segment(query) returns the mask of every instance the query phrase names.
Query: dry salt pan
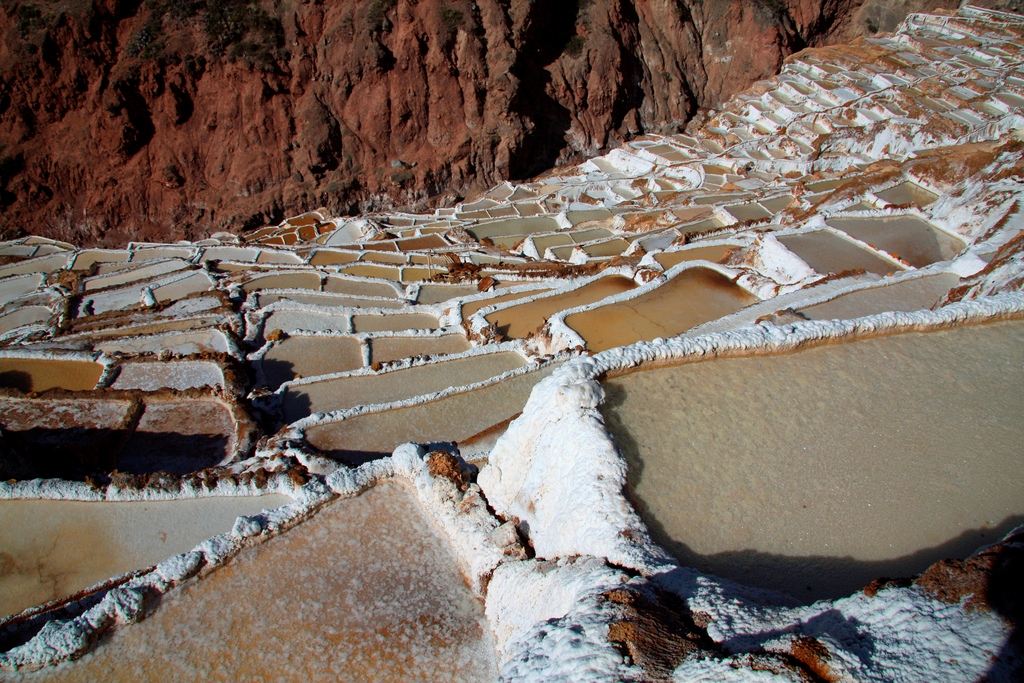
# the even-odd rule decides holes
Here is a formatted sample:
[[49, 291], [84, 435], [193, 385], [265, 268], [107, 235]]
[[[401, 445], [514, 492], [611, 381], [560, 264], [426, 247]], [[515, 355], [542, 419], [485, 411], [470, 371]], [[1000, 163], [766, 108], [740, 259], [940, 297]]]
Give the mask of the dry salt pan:
[[24, 676], [23, 681], [155, 681], [178, 680], [384, 681], [411, 680], [482, 681], [496, 678], [493, 646], [483, 609], [460, 575], [454, 555], [408, 491], [396, 483], [379, 485], [359, 497], [338, 501], [309, 521], [238, 556], [231, 563], [167, 598], [151, 616], [133, 627], [116, 630], [80, 661]]

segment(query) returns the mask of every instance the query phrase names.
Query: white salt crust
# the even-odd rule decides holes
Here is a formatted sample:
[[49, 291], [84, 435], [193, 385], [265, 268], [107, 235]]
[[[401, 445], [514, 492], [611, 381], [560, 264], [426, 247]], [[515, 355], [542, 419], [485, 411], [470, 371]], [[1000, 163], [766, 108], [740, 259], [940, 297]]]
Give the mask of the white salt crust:
[[[680, 567], [650, 540], [647, 530], [622, 493], [626, 482], [626, 466], [606, 431], [597, 407], [604, 398], [598, 377], [648, 363], [697, 361], [728, 355], [793, 351], [803, 346], [872, 335], [936, 329], [1024, 315], [1024, 293], [1009, 293], [948, 305], [937, 310], [881, 314], [848, 321], [810, 321], [781, 326], [764, 323], [729, 332], [640, 343], [568, 362], [536, 386], [527, 405], [496, 445], [478, 480], [491, 506], [500, 515], [518, 519], [541, 560], [563, 564], [566, 558], [591, 556], [599, 566], [628, 568], [648, 578], [633, 579], [634, 586], [653, 585], [681, 596], [692, 610], [712, 615], [707, 633], [732, 655], [752, 652], [787, 633], [816, 636], [827, 646], [839, 673], [853, 680], [969, 680], [984, 672], [1009, 636], [1009, 626], [996, 615], [938, 602], [914, 588], [888, 588], [872, 599], [862, 594], [801, 608], [780, 607], [780, 596]], [[606, 639], [593, 635], [607, 626], [608, 615], [597, 594], [616, 585], [614, 576], [597, 571], [598, 579], [585, 591], [574, 569], [560, 578], [526, 579], [538, 570], [507, 564], [497, 570], [488, 590], [488, 611], [503, 667], [502, 681], [568, 680], [578, 657], [586, 662], [588, 680], [628, 680], [620, 657], [610, 656]], [[675, 680], [730, 680], [728, 660], [686, 660]], [[755, 680], [739, 658], [731, 662], [745, 673], [735, 680]], [[875, 643], [869, 653], [865, 642]]]
[[187, 553], [171, 557], [149, 571], [108, 590], [99, 603], [73, 619], [48, 621], [29, 642], [0, 654], [0, 671], [33, 670], [82, 655], [106, 629], [130, 624], [144, 617], [143, 602], [147, 596], [163, 595], [197, 573], [223, 565], [243, 549], [304, 520], [332, 499], [352, 497], [385, 480], [399, 480], [408, 484], [435, 525], [452, 544], [461, 570], [477, 597], [483, 598], [493, 571], [505, 559], [525, 556], [512, 524], [503, 524], [491, 515], [477, 485], [472, 484], [462, 492], [448, 479], [430, 476], [424, 447], [406, 443], [389, 456], [354, 469], [338, 468], [323, 481], [315, 477], [302, 487], [295, 487], [284, 473], [270, 476], [263, 488], [231, 481], [219, 481], [210, 491], [200, 486], [182, 485], [178, 491], [122, 490], [110, 487], [102, 494], [84, 484], [59, 480], [38, 480], [0, 485], [0, 497], [98, 501], [170, 500], [231, 495], [261, 495], [275, 492], [295, 498], [293, 503], [255, 515], [238, 517], [231, 531], [206, 540]]
[[[285, 474], [272, 474], [262, 492], [286, 493], [297, 502], [260, 515], [238, 518], [233, 529], [105, 592], [100, 602], [75, 619], [49, 621], [31, 642], [0, 655], [0, 669], [34, 668], [80, 654], [103, 629], [139, 619], [144, 591], [166, 592], [205, 567], [215, 567], [247, 545], [303, 519], [336, 495], [350, 497], [390, 477], [405, 481], [455, 548], [460, 567], [486, 605], [505, 681], [628, 680], [644, 678], [606, 639], [617, 610], [600, 595], [627, 582], [632, 588], [667, 590], [710, 618], [708, 633], [726, 652], [722, 657], [686, 659], [673, 676], [681, 681], [780, 680], [746, 666], [744, 655], [759, 649], [783, 652], [797, 633], [817, 637], [828, 650], [839, 680], [973, 680], [982, 675], [1006, 639], [1008, 626], [993, 615], [935, 601], [914, 588], [892, 588], [797, 608], [785, 606], [777, 596], [679, 567], [649, 539], [645, 528], [622, 494], [626, 470], [597, 410], [604, 396], [597, 378], [642, 364], [689, 362], [721, 356], [788, 351], [807, 345], [868, 335], [935, 329], [1022, 315], [1024, 294], [1000, 292], [1021, 287], [1024, 257], [1020, 252], [987, 270], [984, 264], [1022, 228], [1018, 178], [988, 179], [1019, 162], [1020, 153], [1005, 153], [983, 171], [950, 187], [930, 187], [927, 180], [904, 174], [849, 199], [826, 197], [810, 219], [792, 220], [777, 213], [765, 226], [783, 235], [828, 228], [824, 218], [916, 216], [969, 244], [955, 259], [905, 274], [907, 279], [945, 270], [967, 278], [964, 301], [931, 311], [881, 314], [852, 320], [749, 325], [732, 331], [643, 342], [567, 363], [535, 388], [527, 407], [499, 441], [476, 484], [461, 493], [447, 480], [430, 478], [421, 447], [407, 444], [390, 456], [351, 471], [302, 450], [302, 428], [367, 412], [423, 402], [492, 381], [389, 404], [311, 416], [264, 446], [256, 459], [230, 466], [237, 473], [254, 464], [281, 471], [293, 457], [320, 477], [297, 490]], [[715, 192], [703, 163], [776, 174], [855, 171], [882, 157], [900, 161], [932, 147], [1021, 138], [1024, 117], [1012, 109], [951, 138], [919, 121], [895, 115], [878, 104], [901, 88], [882, 74], [870, 77], [882, 90], [870, 93], [839, 78], [843, 87], [828, 92], [806, 75], [815, 69], [813, 56], [795, 58], [763, 86], [787, 92], [788, 81], [802, 81], [820, 100], [803, 99], [811, 113], [796, 113], [777, 103], [748, 119], [770, 131], [716, 153], [707, 130], [702, 132], [708, 151], [684, 135], [662, 140], [689, 161], [668, 163], [642, 139], [579, 166], [580, 175], [548, 178], [560, 197], [538, 187], [537, 205], [556, 198], [562, 207], [553, 218], [561, 230], [573, 227], [567, 212], [615, 207], [637, 196], [627, 183], [646, 179], [651, 190], [702, 188]], [[286, 301], [259, 308], [242, 286], [284, 264], [293, 273], [317, 273], [321, 285], [341, 267], [312, 268], [294, 251], [224, 246], [212, 239], [196, 245], [130, 245], [124, 259], [145, 264], [173, 258], [195, 265], [212, 258], [256, 264], [251, 272], [213, 278], [205, 271], [187, 271], [161, 280], [89, 294], [114, 308], [155, 304], [160, 286], [192, 279], [241, 301], [246, 342], [258, 339], [268, 315], [278, 310], [340, 315], [351, 334], [353, 315], [426, 313], [438, 317], [438, 331], [362, 333], [358, 338], [446, 334], [463, 322], [459, 304], [487, 297], [471, 295], [432, 305], [412, 304], [421, 284], [386, 283], [405, 308], [321, 307]], [[711, 214], [726, 227], [694, 245], [729, 243], [743, 247], [741, 266], [715, 267], [764, 300], [781, 295], [788, 304], [808, 305], [870, 284], [859, 278], [794, 295], [823, 278], [782, 246], [772, 233], [756, 233], [718, 205]], [[0, 484], [0, 497], [81, 500], [154, 500], [257, 493], [255, 487], [220, 480], [211, 491], [188, 483], [173, 491], [104, 489], [54, 479]], [[967, 8], [954, 17], [912, 15], [891, 38], [868, 40], [911, 56], [925, 52], [916, 36], [978, 37], [996, 22], [1020, 25], [1019, 16]], [[60, 287], [45, 287], [43, 274], [12, 274], [79, 255], [48, 255], [74, 246], [30, 237], [7, 244], [35, 260], [6, 267], [0, 287], [5, 311]], [[890, 206], [877, 195], [908, 179], [941, 195], [927, 210]], [[550, 323], [552, 341], [509, 342], [507, 348], [532, 358], [580, 343], [558, 315]], [[633, 277], [641, 287], [614, 299], [630, 299], [692, 263], [665, 272], [648, 254], [638, 267], [611, 268], [600, 274]], [[7, 357], [94, 360], [106, 366], [99, 387], [112, 382], [118, 360], [94, 354], [58, 354], [40, 349], [0, 352]], [[1004, 38], [992, 33], [965, 51], [1004, 73], [1020, 68], [1020, 60], [988, 49]], [[335, 220], [339, 228], [324, 244], [365, 239], [387, 229], [371, 219]], [[555, 285], [552, 296], [590, 282], [594, 278], [555, 282], [502, 274], [510, 294]], [[953, 79], [970, 77], [975, 67], [925, 54], [925, 66]], [[795, 139], [809, 148], [816, 136], [799, 132], [814, 120], [831, 134], [814, 154], [796, 151]], [[531, 538], [538, 558], [522, 562], [516, 527], [489, 514], [487, 504]], [[536, 299], [528, 297], [482, 309], [468, 320], [478, 335], [488, 313]], [[163, 308], [163, 314], [200, 312], [205, 300], [193, 297]], [[796, 210], [809, 211], [813, 204], [776, 178], [780, 193], [793, 192]], [[855, 117], [837, 133], [827, 117], [847, 112]], [[755, 158], [748, 153], [767, 148], [785, 150], [785, 158]], [[225, 335], [228, 354], [243, 357], [232, 335]], [[621, 235], [626, 221], [615, 215], [610, 231]], [[471, 207], [435, 211], [438, 221]], [[736, 326], [743, 314], [707, 325]], [[345, 281], [379, 284], [383, 281], [346, 275]], [[536, 366], [528, 366], [494, 379], [500, 382]], [[733, 102], [755, 101], [758, 89]], [[862, 202], [879, 208], [846, 211]], [[875, 249], [878, 258], [899, 259]], [[241, 317], [232, 329], [243, 332]]]

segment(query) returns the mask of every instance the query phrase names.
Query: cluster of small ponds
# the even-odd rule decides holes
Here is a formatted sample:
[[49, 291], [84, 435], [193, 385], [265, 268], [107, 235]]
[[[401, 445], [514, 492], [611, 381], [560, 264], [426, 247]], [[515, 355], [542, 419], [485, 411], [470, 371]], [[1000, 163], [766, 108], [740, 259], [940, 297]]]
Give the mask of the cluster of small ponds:
[[[14, 484], [40, 478], [87, 482], [101, 490], [124, 477], [223, 471], [253, 460], [257, 445], [284, 435], [314, 455], [347, 468], [383, 457], [405, 442], [457, 447], [464, 459], [481, 463], [537, 384], [570, 357], [686, 334], [787, 293], [789, 320], [831, 320], [934, 307], [963, 280], [952, 264], [974, 241], [928, 213], [944, 193], [908, 173], [871, 182], [866, 161], [832, 174], [748, 162], [779, 157], [764, 108], [751, 97], [734, 101], [725, 129], [744, 145], [727, 155], [713, 123], [698, 136], [651, 137], [581, 166], [578, 174], [498, 186], [478, 200], [423, 216], [397, 213], [350, 220], [313, 212], [256, 232], [245, 243], [133, 244], [122, 250], [83, 249], [33, 236], [0, 245], [0, 475]], [[603, 416], [629, 467], [629, 495], [657, 542], [688, 566], [808, 601], [846, 596], [879, 576], [913, 575], [945, 555], [964, 555], [1020, 522], [1024, 509], [1018, 407], [1024, 397], [1024, 326], [1017, 321], [819, 346], [788, 355], [721, 359], [607, 376]], [[225, 566], [167, 596], [141, 624], [109, 632], [83, 660], [25, 676], [23, 680], [234, 680], [245, 677], [482, 680], [495, 677], [498, 664], [482, 607], [461, 578], [450, 549], [407, 489], [395, 481], [332, 504], [296, 529], [249, 548]], [[153, 565], [231, 528], [236, 517], [279, 507], [292, 499], [278, 494], [137, 502], [0, 499], [0, 630], [17, 613]], [[770, 96], [792, 114], [796, 96], [821, 104], [844, 88], [813, 94], [806, 59], [780, 78]], [[747, 135], [765, 136], [764, 146], [748, 145]]]

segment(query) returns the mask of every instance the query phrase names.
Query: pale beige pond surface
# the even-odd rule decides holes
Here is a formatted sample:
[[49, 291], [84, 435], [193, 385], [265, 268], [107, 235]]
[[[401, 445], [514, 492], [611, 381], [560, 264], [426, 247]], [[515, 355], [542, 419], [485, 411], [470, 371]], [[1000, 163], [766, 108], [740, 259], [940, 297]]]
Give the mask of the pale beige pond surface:
[[431, 284], [421, 286], [417, 298], [417, 302], [421, 304], [432, 304], [444, 302], [453, 298], [471, 296], [479, 293], [476, 286], [452, 285], [442, 285]]
[[914, 216], [901, 216], [890, 218], [831, 218], [826, 222], [831, 226], [846, 233], [859, 240], [898, 256], [914, 267], [923, 267], [935, 262], [951, 259], [964, 247], [963, 241], [938, 229], [929, 223]]
[[410, 314], [381, 315], [359, 314], [352, 316], [352, 322], [355, 332], [401, 331], [411, 329], [435, 329], [439, 327], [439, 321], [434, 317], [426, 314], [408, 313]]
[[361, 344], [356, 338], [348, 337], [307, 336], [292, 336], [278, 343], [263, 356], [262, 369], [271, 388], [275, 389], [283, 383], [298, 377], [308, 377], [354, 370], [362, 367], [362, 357]]
[[274, 508], [292, 502], [287, 496], [270, 495], [257, 497], [216, 498], [176, 501], [114, 503], [40, 500], [0, 500], [0, 616], [17, 613], [27, 608], [73, 594], [117, 575], [156, 564], [174, 555], [191, 550], [194, 546], [212, 536], [230, 531], [237, 516], [255, 514], [266, 508]]
[[32, 324], [43, 323], [53, 316], [53, 312], [48, 308], [41, 306], [30, 306], [19, 309], [17, 309], [10, 313], [0, 316], [0, 334], [5, 334], [20, 327]]
[[643, 340], [675, 336], [699, 324], [725, 316], [757, 301], [756, 297], [747, 292], [721, 274], [708, 268], [697, 267], [685, 270], [655, 289], [634, 299], [611, 304], [567, 316], [564, 322], [583, 337], [590, 351], [597, 352]]
[[313, 272], [296, 272], [292, 273], [283, 273], [267, 275], [251, 280], [243, 285], [243, 289], [248, 292], [270, 289], [304, 289], [317, 291], [321, 289], [321, 283], [320, 274]]
[[451, 387], [476, 383], [526, 364], [523, 357], [516, 352], [498, 352], [413, 367], [380, 374], [327, 379], [288, 387], [283, 398], [286, 421], [292, 422], [315, 412], [328, 412], [361, 405], [392, 402], [419, 395], [434, 393]]
[[811, 319], [849, 319], [889, 311], [912, 311], [931, 308], [961, 280], [958, 275], [950, 273], [939, 273], [934, 275], [902, 281], [898, 281], [883, 287], [874, 287], [852, 292], [823, 303], [801, 309], [800, 313]]
[[451, 550], [402, 485], [387, 482], [356, 498], [338, 501], [301, 526], [243, 553], [227, 566], [164, 599], [155, 612], [139, 624], [122, 628], [100, 641], [96, 649], [77, 662], [22, 677], [24, 681], [171, 681], [422, 681], [485, 681], [497, 678], [495, 656], [483, 608], [464, 583]]
[[481, 300], [464, 303], [461, 308], [463, 320], [466, 320], [482, 308], [504, 302], [534, 296], [539, 296], [550, 291], [550, 289], [538, 289], [524, 292], [512, 293]]
[[558, 364], [551, 364], [539, 370], [505, 380], [476, 390], [459, 393], [424, 404], [364, 415], [339, 422], [311, 427], [306, 433], [307, 440], [315, 447], [335, 457], [357, 463], [391, 454], [396, 447], [407, 442], [426, 443], [448, 441], [461, 442], [511, 418], [521, 412], [535, 384], [551, 373]]
[[655, 260], [666, 270], [685, 261], [705, 260], [717, 263], [723, 261], [730, 249], [736, 248], [730, 245], [715, 245], [717, 246], [698, 247], [682, 250], [662, 253], [655, 256]]
[[606, 297], [634, 289], [637, 285], [632, 279], [616, 275], [601, 278], [569, 292], [553, 295], [497, 311], [486, 316], [487, 321], [495, 325], [500, 333], [511, 338], [524, 338], [529, 334], [534, 332], [554, 313], [571, 308], [596, 302]]
[[903, 269], [900, 265], [879, 256], [849, 240], [827, 231], [822, 230], [799, 234], [780, 236], [779, 241], [819, 273], [826, 274], [858, 269], [884, 276]]
[[435, 337], [381, 337], [370, 340], [371, 356], [371, 362], [388, 362], [410, 357], [426, 355], [443, 355], [460, 353], [469, 350], [470, 344], [462, 334], [448, 334]]
[[787, 591], [804, 601], [850, 594], [880, 576], [910, 576], [947, 557], [963, 557], [1024, 521], [1024, 425], [1024, 322], [1014, 321], [928, 333], [914, 333], [817, 347], [786, 355], [718, 360], [632, 373], [606, 381], [605, 419], [629, 463], [631, 494], [656, 539], [685, 564], [748, 584]]

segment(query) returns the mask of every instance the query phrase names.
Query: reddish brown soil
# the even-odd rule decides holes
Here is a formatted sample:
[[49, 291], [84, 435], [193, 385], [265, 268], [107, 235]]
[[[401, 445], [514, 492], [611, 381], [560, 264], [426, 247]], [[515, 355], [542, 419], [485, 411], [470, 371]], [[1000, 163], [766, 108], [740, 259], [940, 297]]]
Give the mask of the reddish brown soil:
[[461, 490], [465, 490], [467, 483], [464, 478], [458, 459], [449, 453], [442, 451], [436, 451], [429, 454], [427, 461], [430, 475], [433, 477], [443, 477], [448, 479]]
[[874, 0], [783, 0], [534, 2], [530, 0], [340, 0], [328, 3], [225, 0], [202, 3], [166, 0], [62, 0], [55, 2], [4, 0], [0, 10], [0, 234], [9, 237], [25, 231], [88, 245], [120, 245], [129, 240], [195, 239], [216, 231], [252, 229], [322, 205], [335, 214], [379, 207], [448, 203], [507, 178], [524, 178], [578, 155], [595, 153], [643, 131], [672, 132], [684, 126], [698, 108], [712, 106], [776, 71], [786, 56], [804, 47], [889, 28], [907, 11], [951, 4], [948, 0], [881, 2]]

